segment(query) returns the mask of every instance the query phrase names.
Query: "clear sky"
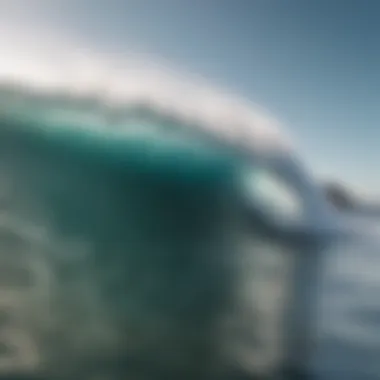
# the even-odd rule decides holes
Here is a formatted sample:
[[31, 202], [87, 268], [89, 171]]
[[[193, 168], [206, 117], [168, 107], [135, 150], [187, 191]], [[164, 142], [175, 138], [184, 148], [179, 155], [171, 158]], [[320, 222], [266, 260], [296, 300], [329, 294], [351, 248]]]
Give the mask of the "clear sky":
[[59, 28], [89, 44], [113, 52], [122, 52], [135, 49], [162, 57], [176, 65], [204, 76], [221, 85], [258, 103], [271, 111], [297, 139], [297, 143], [308, 164], [320, 175], [338, 177], [368, 192], [380, 194], [380, 124], [380, 1], [376, 0], [94, 0], [0, 0], [0, 11], [7, 4], [7, 12]]

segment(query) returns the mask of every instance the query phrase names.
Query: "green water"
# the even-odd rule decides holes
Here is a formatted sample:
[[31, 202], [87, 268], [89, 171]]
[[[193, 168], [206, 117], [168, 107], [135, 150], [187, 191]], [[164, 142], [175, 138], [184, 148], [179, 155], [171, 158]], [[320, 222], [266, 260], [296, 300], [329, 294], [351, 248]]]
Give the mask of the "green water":
[[[171, 137], [160, 131], [152, 133], [122, 133], [114, 131], [76, 127], [75, 123], [54, 123], [42, 117], [0, 119], [0, 184], [12, 184], [12, 191], [2, 201], [7, 215], [24, 226], [43, 227], [47, 235], [47, 246], [41, 251], [30, 240], [31, 252], [38, 252], [45, 262], [50, 274], [48, 305], [30, 305], [37, 348], [44, 364], [38, 371], [61, 375], [62, 379], [92, 379], [91, 372], [106, 373], [109, 380], [116, 380], [140, 371], [146, 373], [138, 378], [150, 379], [161, 373], [164, 378], [202, 378], [214, 370], [221, 350], [219, 324], [220, 316], [230, 307], [233, 271], [227, 264], [233, 251], [231, 229], [234, 197], [232, 187], [235, 165], [234, 159], [222, 149], [204, 142], [177, 135]], [[139, 125], [130, 125], [131, 129], [138, 130]], [[48, 314], [52, 324], [44, 322]], [[122, 362], [130, 363], [126, 369]], [[80, 246], [87, 247], [83, 253]], [[27, 298], [33, 300], [38, 294]]]

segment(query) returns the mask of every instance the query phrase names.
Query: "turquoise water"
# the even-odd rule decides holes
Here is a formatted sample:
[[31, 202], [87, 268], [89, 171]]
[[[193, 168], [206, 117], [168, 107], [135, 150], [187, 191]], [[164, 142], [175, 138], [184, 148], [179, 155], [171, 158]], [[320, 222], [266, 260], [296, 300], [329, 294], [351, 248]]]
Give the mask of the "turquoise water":
[[[138, 375], [143, 379], [161, 378], [202, 379], [225, 370], [229, 364], [224, 355], [222, 322], [219, 317], [233, 309], [235, 278], [234, 268], [238, 255], [234, 233], [236, 203], [234, 180], [242, 162], [240, 158], [218, 144], [181, 132], [162, 122], [135, 121], [118, 128], [108, 128], [103, 120], [56, 118], [41, 113], [3, 118], [0, 123], [0, 315], [10, 313], [4, 345], [16, 346], [15, 354], [19, 364], [9, 361], [5, 371], [55, 376], [59, 373], [63, 380], [76, 379], [93, 380], [94, 374], [112, 380]], [[318, 323], [318, 344], [312, 366], [325, 379], [343, 378], [348, 379], [377, 379], [380, 372], [377, 357], [380, 351], [378, 294], [379, 286], [377, 242], [366, 240], [356, 246], [333, 249], [326, 255]]]
[[[0, 311], [18, 310], [11, 320], [26, 320], [17, 330], [26, 343], [21, 345], [15, 355], [25, 358], [33, 355], [33, 360], [11, 367], [12, 371], [54, 375], [60, 374], [62, 379], [93, 379], [94, 372], [112, 380], [138, 373], [147, 379], [162, 373], [163, 378], [201, 378], [215, 372], [215, 364], [222, 371], [222, 348], [219, 341], [220, 315], [230, 307], [233, 272], [228, 264], [233, 247], [232, 225], [234, 160], [221, 149], [201, 143], [192, 143], [180, 137], [163, 138], [161, 134], [123, 134], [48, 122], [43, 118], [14, 118], [0, 120], [0, 232], [4, 234], [3, 244], [12, 236], [15, 241], [1, 250], [0, 258], [5, 260], [4, 269], [13, 265], [26, 271], [30, 285], [21, 285], [22, 280], [15, 277], [0, 290], [9, 296], [10, 304], [0, 305]], [[14, 263], [12, 257], [20, 257]]]

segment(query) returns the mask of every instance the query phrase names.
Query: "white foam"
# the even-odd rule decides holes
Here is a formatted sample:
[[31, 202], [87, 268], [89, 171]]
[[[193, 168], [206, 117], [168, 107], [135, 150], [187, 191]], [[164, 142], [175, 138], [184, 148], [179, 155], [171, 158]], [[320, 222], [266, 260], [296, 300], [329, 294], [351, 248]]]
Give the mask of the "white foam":
[[197, 126], [203, 130], [227, 141], [249, 149], [263, 148], [282, 149], [289, 149], [289, 142], [282, 133], [279, 122], [258, 106], [209, 85], [201, 78], [171, 70], [167, 64], [160, 64], [155, 60], [142, 58], [135, 55], [119, 58], [82, 48], [65, 40], [36, 34], [19, 36], [15, 31], [8, 31], [7, 36], [12, 36], [9, 42], [3, 44], [0, 37], [0, 82], [11, 82], [25, 86], [29, 95], [40, 92], [67, 93], [77, 100], [96, 95], [100, 100], [100, 109], [107, 109], [115, 107], [131, 107], [144, 104], [159, 115], [173, 117], [185, 126]]

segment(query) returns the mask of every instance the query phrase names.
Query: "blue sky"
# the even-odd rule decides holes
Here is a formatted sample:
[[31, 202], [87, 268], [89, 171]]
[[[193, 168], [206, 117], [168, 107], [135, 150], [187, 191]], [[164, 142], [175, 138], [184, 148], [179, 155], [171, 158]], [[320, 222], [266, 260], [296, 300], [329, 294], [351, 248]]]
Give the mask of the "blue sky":
[[[204, 76], [217, 83], [260, 104], [271, 111], [297, 139], [297, 143], [308, 164], [320, 175], [338, 177], [368, 192], [380, 194], [380, 177], [377, 165], [380, 161], [380, 34], [380, 3], [376, 0], [122, 0], [44, 0], [27, 2], [33, 7], [25, 8], [26, 1], [13, 0], [13, 13], [63, 30], [89, 44], [114, 53], [121, 53], [134, 49], [164, 58], [174, 64]], [[0, 7], [7, 0], [0, 0]]]

